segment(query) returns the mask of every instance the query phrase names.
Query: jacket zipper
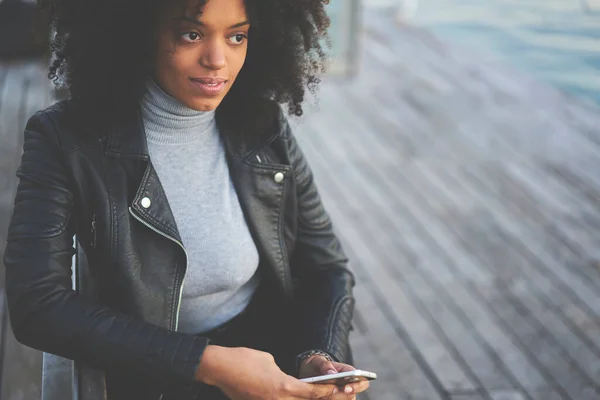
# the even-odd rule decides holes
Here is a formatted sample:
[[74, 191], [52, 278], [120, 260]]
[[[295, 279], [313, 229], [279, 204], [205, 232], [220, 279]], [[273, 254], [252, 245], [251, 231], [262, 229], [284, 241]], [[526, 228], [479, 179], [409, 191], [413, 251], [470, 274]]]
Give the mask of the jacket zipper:
[[92, 217], [91, 228], [91, 232], [92, 236], [90, 246], [95, 249], [96, 247], [97, 242], [96, 227], [96, 214], [93, 214]]
[[186, 257], [185, 268], [182, 279], [180, 284], [178, 298], [175, 313], [174, 330], [177, 331], [179, 322], [179, 316], [183, 291], [185, 280], [185, 276], [187, 271], [189, 258], [186, 250], [182, 243], [173, 237], [155, 228], [146, 222], [135, 214], [131, 207], [129, 207], [129, 212], [134, 218], [153, 231], [179, 245], [183, 251]]

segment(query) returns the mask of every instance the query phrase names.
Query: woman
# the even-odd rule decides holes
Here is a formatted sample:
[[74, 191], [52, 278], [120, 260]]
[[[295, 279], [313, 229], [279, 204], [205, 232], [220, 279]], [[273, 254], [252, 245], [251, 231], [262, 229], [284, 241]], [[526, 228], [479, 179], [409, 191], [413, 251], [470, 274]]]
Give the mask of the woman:
[[[130, 0], [40, 0], [52, 32], [53, 62], [49, 76], [67, 87], [70, 97], [33, 116], [27, 124], [18, 191], [5, 256], [8, 301], [14, 334], [24, 344], [105, 370], [109, 399], [348, 399], [367, 389], [368, 383], [356, 383], [340, 388], [329, 385], [309, 385], [289, 375], [305, 377], [352, 369], [348, 338], [354, 302], [352, 294], [353, 277], [313, 181], [312, 174], [278, 104], [286, 103], [290, 113], [301, 116], [305, 89], [316, 87], [323, 64], [322, 42], [328, 23], [321, 0], [210, 0], [206, 1]], [[70, 269], [74, 234], [86, 255], [98, 292], [98, 299], [86, 299], [71, 289]]]

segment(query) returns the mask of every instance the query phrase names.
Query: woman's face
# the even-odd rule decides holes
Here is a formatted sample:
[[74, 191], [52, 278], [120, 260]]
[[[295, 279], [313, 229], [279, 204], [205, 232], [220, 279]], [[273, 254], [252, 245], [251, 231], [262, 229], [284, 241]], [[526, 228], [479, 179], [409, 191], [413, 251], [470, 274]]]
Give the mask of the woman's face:
[[214, 110], [221, 102], [232, 86], [242, 67], [246, 58], [249, 23], [243, 0], [208, 0], [201, 13], [196, 15], [195, 1], [191, 0], [184, 13], [179, 7], [166, 14], [160, 27], [154, 70], [154, 78], [165, 91], [188, 107], [200, 111]]

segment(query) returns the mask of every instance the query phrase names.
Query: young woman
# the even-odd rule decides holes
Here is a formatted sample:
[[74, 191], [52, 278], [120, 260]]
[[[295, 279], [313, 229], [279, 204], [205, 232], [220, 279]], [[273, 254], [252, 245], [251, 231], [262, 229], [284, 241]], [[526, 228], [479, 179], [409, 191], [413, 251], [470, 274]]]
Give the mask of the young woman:
[[[325, 59], [321, 47], [328, 23], [322, 0], [39, 0], [52, 32], [50, 77], [68, 88], [69, 98], [35, 114], [27, 123], [18, 191], [5, 256], [8, 301], [14, 334], [26, 345], [104, 369], [109, 399], [348, 399], [367, 389], [367, 382], [340, 387], [302, 383], [297, 378], [353, 369], [348, 341], [354, 302], [352, 294], [353, 278], [314, 183], [312, 173], [281, 111], [280, 104], [299, 117], [306, 89], [315, 88]], [[70, 271], [74, 234], [85, 253], [98, 293], [97, 300], [84, 297], [72, 290]]]

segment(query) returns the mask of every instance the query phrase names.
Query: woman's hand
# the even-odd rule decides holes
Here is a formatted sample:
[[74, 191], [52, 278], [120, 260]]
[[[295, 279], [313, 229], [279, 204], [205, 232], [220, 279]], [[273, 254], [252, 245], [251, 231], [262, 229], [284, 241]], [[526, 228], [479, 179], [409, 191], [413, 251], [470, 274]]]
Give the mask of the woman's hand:
[[[303, 361], [299, 368], [299, 378], [305, 378], [328, 374], [351, 371], [355, 370], [355, 368], [346, 364], [328, 361], [325, 357], [318, 355], [314, 355]], [[369, 386], [369, 381], [364, 381], [344, 385], [343, 392], [351, 396], [347, 396], [346, 399], [356, 399], [356, 394], [366, 391]]]
[[310, 384], [302, 382], [282, 372], [275, 362], [273, 356], [268, 353], [247, 348], [229, 348], [211, 345], [206, 348], [196, 374], [196, 379], [207, 384], [215, 386], [222, 390], [230, 400], [286, 400], [309, 399], [347, 400], [348, 396], [342, 392], [334, 385]]

